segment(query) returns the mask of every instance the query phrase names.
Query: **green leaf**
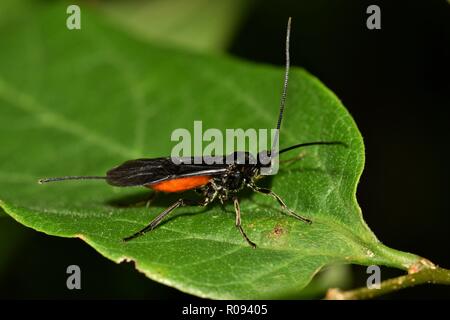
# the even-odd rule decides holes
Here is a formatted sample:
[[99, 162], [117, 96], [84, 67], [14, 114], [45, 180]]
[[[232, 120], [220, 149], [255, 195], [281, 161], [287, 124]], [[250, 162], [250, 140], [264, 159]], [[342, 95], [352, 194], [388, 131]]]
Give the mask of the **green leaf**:
[[349, 146], [322, 146], [303, 149], [304, 159], [282, 167], [277, 175], [265, 181], [293, 210], [312, 219], [313, 225], [306, 225], [284, 214], [273, 200], [257, 194], [245, 193], [241, 199], [243, 227], [258, 247], [255, 251], [245, 243], [234, 225], [234, 210], [229, 204], [223, 208], [218, 204], [203, 208], [181, 208], [154, 231], [127, 243], [121, 239], [140, 229], [178, 197], [159, 195], [148, 209], [143, 206], [126, 207], [122, 205], [147, 196], [149, 190], [112, 188], [101, 181], [83, 181], [38, 185], [36, 179], [48, 176], [75, 175], [102, 175], [110, 168], [128, 159], [169, 155], [174, 144], [170, 141], [171, 132], [178, 127], [192, 129], [194, 120], [203, 120], [203, 128], [272, 128], [275, 124], [283, 76], [282, 68], [254, 64], [222, 56], [207, 56], [157, 46], [136, 40], [111, 27], [109, 23], [84, 10], [82, 31], [70, 31], [65, 28], [65, 6], [53, 5], [23, 15], [21, 21], [4, 25], [0, 30], [2, 48], [0, 55], [0, 206], [19, 223], [50, 235], [81, 238], [103, 255], [116, 262], [135, 261], [136, 267], [150, 278], [195, 295], [212, 298], [270, 298], [283, 297], [300, 292], [323, 266], [336, 263], [380, 264], [407, 269], [417, 261], [417, 256], [389, 249], [379, 242], [364, 222], [355, 198], [356, 186], [364, 166], [364, 148], [361, 136], [353, 120], [337, 98], [313, 76], [298, 68], [292, 68], [286, 110], [280, 141], [282, 147], [301, 142], [338, 139]]

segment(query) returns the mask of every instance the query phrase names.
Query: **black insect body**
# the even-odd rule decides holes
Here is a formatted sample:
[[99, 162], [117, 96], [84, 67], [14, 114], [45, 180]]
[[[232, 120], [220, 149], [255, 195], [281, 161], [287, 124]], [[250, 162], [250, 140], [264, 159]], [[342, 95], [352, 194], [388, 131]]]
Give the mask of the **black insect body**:
[[[274, 147], [270, 152], [264, 151], [258, 154], [256, 160], [249, 152], [235, 152], [228, 156], [220, 158], [202, 157], [198, 164], [194, 158], [181, 158], [175, 159], [168, 157], [130, 160], [108, 171], [106, 176], [75, 176], [40, 179], [40, 183], [65, 180], [100, 179], [105, 179], [108, 184], [121, 187], [142, 186], [150, 188], [156, 191], [170, 193], [181, 192], [189, 190], [196, 190], [202, 195], [201, 200], [195, 202], [182, 198], [178, 200], [153, 219], [150, 224], [141, 230], [124, 239], [124, 241], [128, 241], [156, 228], [163, 219], [178, 207], [189, 205], [206, 206], [217, 198], [222, 204], [232, 199], [235, 210], [235, 224], [241, 234], [248, 244], [255, 248], [256, 246], [248, 237], [242, 228], [240, 207], [238, 197], [239, 192], [244, 188], [249, 188], [254, 191], [273, 197], [287, 213], [297, 219], [310, 224], [311, 220], [297, 214], [286, 206], [283, 200], [271, 190], [257, 186], [256, 181], [261, 175], [262, 168], [271, 168], [271, 161], [280, 154], [297, 148], [315, 145], [344, 145], [340, 142], [333, 142], [319, 141], [299, 144], [277, 151]], [[289, 44], [291, 19], [289, 19], [287, 28], [286, 43], [286, 66], [285, 77], [276, 134], [273, 144], [278, 145], [278, 130], [280, 129], [286, 97], [289, 71]], [[222, 161], [212, 161], [218, 159]]]

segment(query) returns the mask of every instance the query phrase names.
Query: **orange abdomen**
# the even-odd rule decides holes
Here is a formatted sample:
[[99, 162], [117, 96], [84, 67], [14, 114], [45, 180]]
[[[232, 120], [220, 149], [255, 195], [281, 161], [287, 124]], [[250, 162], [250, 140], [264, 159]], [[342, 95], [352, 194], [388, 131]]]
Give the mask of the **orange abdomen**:
[[180, 192], [197, 188], [205, 185], [211, 180], [211, 176], [196, 176], [192, 177], [177, 178], [165, 181], [150, 185], [146, 186], [156, 191], [160, 191], [169, 193], [176, 192]]

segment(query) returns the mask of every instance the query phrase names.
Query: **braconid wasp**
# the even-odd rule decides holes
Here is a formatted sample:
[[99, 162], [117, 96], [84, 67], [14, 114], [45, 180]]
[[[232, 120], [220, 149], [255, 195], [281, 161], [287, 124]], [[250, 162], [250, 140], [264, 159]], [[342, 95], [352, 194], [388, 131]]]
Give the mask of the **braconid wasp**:
[[[146, 158], [127, 161], [120, 165], [108, 171], [105, 176], [70, 176], [40, 179], [38, 183], [43, 183], [66, 180], [105, 179], [108, 184], [121, 187], [142, 186], [150, 188], [158, 192], [173, 193], [196, 190], [203, 196], [200, 201], [194, 201], [182, 198], [178, 200], [153, 219], [150, 224], [141, 230], [122, 240], [128, 241], [156, 228], [161, 221], [175, 209], [183, 206], [192, 205], [206, 206], [217, 198], [222, 204], [226, 201], [231, 199], [234, 203], [235, 215], [235, 225], [249, 245], [255, 249], [256, 245], [247, 236], [242, 227], [239, 201], [237, 195], [245, 186], [256, 192], [273, 197], [288, 214], [301, 221], [310, 224], [311, 220], [299, 215], [287, 207], [282, 198], [269, 189], [257, 186], [255, 182], [260, 177], [261, 169], [271, 167], [271, 161], [261, 161], [262, 154], [268, 155], [272, 159], [288, 151], [303, 147], [317, 145], [345, 145], [341, 142], [335, 142], [317, 141], [297, 144], [276, 152], [274, 147], [269, 151], [260, 152], [252, 165], [247, 161], [241, 162], [234, 160], [243, 155], [246, 161], [253, 156], [247, 152], [235, 152], [228, 156], [221, 156], [228, 159], [219, 163], [212, 163], [203, 157], [201, 163], [191, 161], [187, 163], [182, 160], [175, 163], [171, 157], [153, 158]], [[285, 54], [286, 60], [284, 81], [280, 104], [279, 115], [273, 144], [278, 144], [278, 134], [281, 124], [286, 99], [290, 64], [289, 51], [289, 44], [291, 24], [291, 18], [289, 18], [287, 26]]]

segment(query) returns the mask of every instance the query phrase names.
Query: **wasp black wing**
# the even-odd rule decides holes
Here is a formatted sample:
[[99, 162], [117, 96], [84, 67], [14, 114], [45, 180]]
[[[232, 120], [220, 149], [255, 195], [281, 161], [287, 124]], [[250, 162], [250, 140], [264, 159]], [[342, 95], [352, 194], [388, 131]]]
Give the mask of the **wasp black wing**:
[[[106, 181], [111, 185], [124, 187], [127, 186], [136, 186], [149, 185], [164, 181], [185, 177], [209, 175], [212, 176], [221, 174], [226, 171], [227, 166], [224, 164], [208, 164], [203, 161], [199, 164], [194, 163], [194, 158], [188, 158], [181, 159], [179, 164], [175, 163], [169, 156], [164, 158], [140, 159], [126, 161], [126, 162], [108, 171]], [[190, 161], [185, 160], [190, 159]]]

